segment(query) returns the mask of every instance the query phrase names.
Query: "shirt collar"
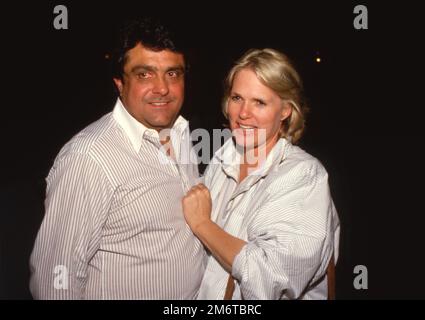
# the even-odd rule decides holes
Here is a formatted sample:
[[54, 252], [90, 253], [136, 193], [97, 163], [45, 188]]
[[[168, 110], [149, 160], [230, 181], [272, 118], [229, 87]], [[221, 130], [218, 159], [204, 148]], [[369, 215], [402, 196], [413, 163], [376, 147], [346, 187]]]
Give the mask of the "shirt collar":
[[[135, 151], [139, 153], [144, 137], [145, 139], [147, 135], [155, 137], [159, 139], [159, 135], [157, 131], [153, 129], [148, 128], [133, 117], [126, 109], [122, 103], [122, 101], [118, 98], [114, 107], [113, 112], [113, 117], [122, 128], [129, 139]], [[188, 121], [181, 116], [179, 116], [176, 120], [173, 126], [173, 130], [177, 131], [178, 135], [182, 136], [184, 132], [188, 129]]]
[[[235, 144], [232, 138], [229, 138], [223, 146], [223, 147], [216, 152], [215, 157], [218, 160], [222, 167], [224, 172], [229, 176], [238, 181], [239, 177], [239, 169], [241, 154], [235, 146]], [[284, 138], [280, 138], [272, 149], [267, 156], [266, 159], [261, 166], [248, 175], [260, 178], [266, 176], [273, 170], [282, 162], [287, 151], [291, 144], [289, 141]]]

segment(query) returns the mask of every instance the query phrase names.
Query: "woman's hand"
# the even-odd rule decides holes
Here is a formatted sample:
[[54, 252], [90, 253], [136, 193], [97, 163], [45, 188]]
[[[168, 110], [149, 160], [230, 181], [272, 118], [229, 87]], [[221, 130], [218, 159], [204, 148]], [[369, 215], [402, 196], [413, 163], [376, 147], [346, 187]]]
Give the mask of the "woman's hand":
[[212, 203], [210, 193], [207, 187], [202, 184], [198, 184], [190, 189], [187, 193], [182, 200], [183, 210], [186, 221], [194, 234], [196, 234], [199, 226], [206, 222], [210, 222], [211, 211], [212, 207]]
[[204, 245], [230, 274], [232, 267], [235, 256], [239, 253], [246, 242], [243, 240], [233, 236], [225, 231], [215, 223], [211, 219], [212, 202], [209, 190], [204, 184], [198, 184], [190, 189], [186, 195], [182, 200], [184, 214], [186, 221], [193, 232]]

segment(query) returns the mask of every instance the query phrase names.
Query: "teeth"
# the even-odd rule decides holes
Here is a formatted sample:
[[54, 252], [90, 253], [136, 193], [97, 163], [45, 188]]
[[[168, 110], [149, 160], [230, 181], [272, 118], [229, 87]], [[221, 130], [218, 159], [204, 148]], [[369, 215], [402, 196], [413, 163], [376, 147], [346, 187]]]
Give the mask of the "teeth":
[[243, 129], [255, 129], [255, 127], [246, 126], [240, 125], [239, 126]]
[[166, 102], [152, 102], [151, 104], [156, 106], [160, 106], [165, 105], [168, 103]]

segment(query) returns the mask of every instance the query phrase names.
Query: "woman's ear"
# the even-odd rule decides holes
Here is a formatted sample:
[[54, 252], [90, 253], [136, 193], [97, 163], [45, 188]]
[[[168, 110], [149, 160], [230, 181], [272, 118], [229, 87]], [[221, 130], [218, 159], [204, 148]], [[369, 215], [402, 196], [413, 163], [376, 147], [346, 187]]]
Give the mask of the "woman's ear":
[[283, 106], [281, 114], [281, 119], [279, 120], [283, 121], [289, 117], [291, 117], [290, 116], [292, 112], [292, 106], [290, 102], [285, 101], [284, 103], [283, 101]]
[[222, 109], [223, 113], [223, 115], [224, 115], [226, 119], [229, 119], [228, 113], [228, 109], [229, 105], [230, 97], [228, 97], [225, 102], [224, 105], [224, 109]]

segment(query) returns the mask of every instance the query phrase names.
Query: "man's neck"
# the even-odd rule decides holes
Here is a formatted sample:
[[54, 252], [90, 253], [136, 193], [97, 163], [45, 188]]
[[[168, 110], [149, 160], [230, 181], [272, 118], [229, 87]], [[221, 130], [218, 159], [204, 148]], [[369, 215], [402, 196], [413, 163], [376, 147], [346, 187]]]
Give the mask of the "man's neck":
[[176, 156], [172, 143], [170, 134], [165, 136], [160, 136], [160, 142], [164, 147], [168, 156], [175, 160], [176, 160]]

